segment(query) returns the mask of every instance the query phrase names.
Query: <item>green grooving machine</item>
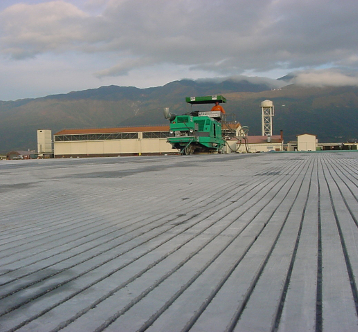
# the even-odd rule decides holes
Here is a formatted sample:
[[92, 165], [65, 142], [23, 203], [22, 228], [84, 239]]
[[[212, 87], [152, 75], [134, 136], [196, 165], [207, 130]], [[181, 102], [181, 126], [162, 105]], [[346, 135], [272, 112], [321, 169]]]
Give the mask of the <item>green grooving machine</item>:
[[[173, 149], [179, 149], [181, 154], [186, 155], [197, 153], [220, 153], [225, 144], [225, 141], [222, 136], [222, 127], [221, 120], [223, 116], [222, 111], [206, 111], [193, 110], [189, 113], [181, 115], [171, 114], [168, 108], [164, 108], [164, 115], [170, 122], [170, 135], [167, 140], [172, 145]], [[186, 102], [192, 105], [213, 104], [218, 101], [220, 103], [225, 103], [226, 99], [220, 95], [215, 96], [193, 97], [187, 97]]]

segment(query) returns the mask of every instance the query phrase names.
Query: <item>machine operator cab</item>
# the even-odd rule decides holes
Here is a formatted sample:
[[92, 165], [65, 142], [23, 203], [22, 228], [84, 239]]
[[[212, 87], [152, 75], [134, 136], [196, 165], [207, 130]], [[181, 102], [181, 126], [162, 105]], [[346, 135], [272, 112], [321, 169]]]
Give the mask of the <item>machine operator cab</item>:
[[[226, 103], [226, 98], [221, 95], [212, 95], [214, 96], [192, 97], [186, 97], [186, 102], [191, 105], [210, 104], [222, 103]], [[200, 117], [202, 116], [206, 116], [214, 119], [220, 122], [223, 117], [225, 112], [222, 108], [221, 106], [218, 107], [222, 109], [222, 111], [218, 110], [199, 111], [195, 110], [190, 113], [191, 115]]]

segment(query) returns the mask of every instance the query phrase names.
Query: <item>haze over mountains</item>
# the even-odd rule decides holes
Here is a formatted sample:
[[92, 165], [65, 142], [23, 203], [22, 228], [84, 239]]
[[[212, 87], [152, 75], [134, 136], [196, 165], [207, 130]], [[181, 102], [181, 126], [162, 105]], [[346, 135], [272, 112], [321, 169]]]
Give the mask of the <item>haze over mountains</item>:
[[53, 133], [62, 129], [77, 128], [95, 128], [163, 124], [167, 124], [162, 111], [164, 107], [169, 107], [171, 112], [179, 114], [189, 112], [190, 106], [185, 104], [185, 97], [192, 96], [222, 94], [229, 100], [224, 106], [228, 117], [250, 127], [249, 135], [261, 135], [261, 115], [260, 102], [266, 99], [272, 100], [275, 106], [275, 116], [273, 120], [273, 132], [277, 135], [283, 129], [285, 141], [294, 140], [298, 134], [307, 133], [316, 134], [320, 142], [341, 142], [358, 139], [358, 86], [326, 87], [307, 87], [289, 84], [291, 76], [278, 80], [247, 78], [243, 77], [234, 79], [220, 80], [187, 80], [175, 81], [162, 86], [143, 89], [132, 87], [109, 86], [40, 98], [11, 101], [0, 101], [0, 152], [5, 153], [11, 150], [19, 150], [36, 149], [36, 129], [51, 129]]

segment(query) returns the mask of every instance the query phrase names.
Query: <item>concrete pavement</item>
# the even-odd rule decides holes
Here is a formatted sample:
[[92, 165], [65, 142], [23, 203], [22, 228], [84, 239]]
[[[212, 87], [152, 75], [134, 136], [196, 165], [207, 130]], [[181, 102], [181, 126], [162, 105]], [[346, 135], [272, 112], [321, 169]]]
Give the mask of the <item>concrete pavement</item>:
[[283, 153], [212, 155], [7, 161], [0, 162], [0, 331], [268, 331], [358, 331], [358, 295], [357, 286], [358, 264], [358, 152], [327, 152], [321, 153]]

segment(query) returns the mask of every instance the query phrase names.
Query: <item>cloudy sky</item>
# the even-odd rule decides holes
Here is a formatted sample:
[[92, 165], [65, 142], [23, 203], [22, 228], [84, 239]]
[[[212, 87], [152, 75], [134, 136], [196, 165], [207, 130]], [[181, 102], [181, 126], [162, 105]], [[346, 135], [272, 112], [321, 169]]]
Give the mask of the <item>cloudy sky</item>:
[[0, 0], [0, 100], [11, 100], [95, 88], [104, 85], [136, 86], [142, 88], [161, 85], [184, 78], [209, 78], [241, 75], [277, 78], [292, 72], [297, 74], [296, 83], [319, 85], [358, 85], [358, 0], [100, 0], [46, 1], [42, 0]]

